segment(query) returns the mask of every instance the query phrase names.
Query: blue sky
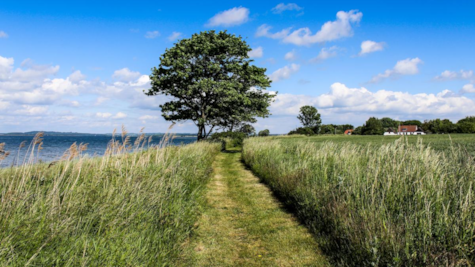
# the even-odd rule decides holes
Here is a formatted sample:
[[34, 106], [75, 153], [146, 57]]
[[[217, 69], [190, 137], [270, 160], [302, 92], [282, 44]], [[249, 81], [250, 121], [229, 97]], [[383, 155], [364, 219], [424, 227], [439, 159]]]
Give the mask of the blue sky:
[[[270, 90], [280, 92], [271, 108], [272, 116], [255, 124], [257, 130], [269, 128], [272, 133], [284, 133], [298, 126], [297, 114], [300, 105], [314, 105], [321, 111], [323, 123], [349, 123], [360, 125], [371, 116], [381, 117], [388, 116], [397, 119], [417, 119], [448, 118], [454, 121], [469, 115], [475, 115], [475, 55], [474, 50], [475, 36], [474, 1], [466, 1], [386, 1], [340, 1], [333, 3], [318, 1], [281, 2], [277, 1], [166, 1], [45, 1], [4, 1], [0, 6], [0, 126], [0, 132], [39, 130], [90, 132], [102, 133], [109, 132], [123, 124], [135, 133], [144, 125], [147, 132], [164, 132], [170, 124], [162, 119], [158, 105], [167, 100], [163, 97], [145, 97], [141, 92], [149, 86], [148, 76], [152, 67], [159, 65], [159, 56], [178, 39], [190, 37], [194, 33], [206, 30], [225, 30], [242, 36], [254, 50], [251, 54], [257, 65], [267, 68], [267, 73], [273, 81]], [[189, 121], [177, 125], [174, 130], [178, 132], [196, 132], [195, 126]]]

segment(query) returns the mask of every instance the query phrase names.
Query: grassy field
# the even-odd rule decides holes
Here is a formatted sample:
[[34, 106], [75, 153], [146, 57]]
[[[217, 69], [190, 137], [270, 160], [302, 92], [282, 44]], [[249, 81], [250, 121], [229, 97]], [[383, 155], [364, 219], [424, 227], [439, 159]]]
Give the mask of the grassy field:
[[402, 138], [375, 136], [336, 136], [252, 138], [245, 141], [242, 160], [290, 207], [315, 235], [323, 251], [338, 265], [369, 266], [424, 266], [428, 265], [469, 266], [475, 264], [475, 188], [474, 135], [438, 135]]
[[[449, 151], [453, 148], [461, 149], [467, 151], [473, 156], [475, 156], [475, 134], [433, 134], [435, 135], [415, 136], [407, 136], [407, 143], [415, 145], [418, 141], [418, 139], [422, 139], [423, 144], [430, 146], [433, 150], [440, 151]], [[340, 135], [322, 135], [306, 137], [307, 136], [290, 135], [292, 136], [276, 136], [270, 137], [288, 143], [307, 141], [314, 143], [321, 144], [330, 141], [336, 143], [350, 142], [354, 144], [359, 144], [363, 145], [368, 144], [379, 146], [386, 144], [392, 143], [399, 139], [402, 136], [388, 136], [376, 135], [372, 136], [366, 135], [367, 136], [357, 135], [350, 136]]]
[[[171, 266], [182, 252], [182, 244], [188, 237], [199, 215], [207, 181], [212, 170], [211, 166], [215, 156], [219, 151], [219, 144], [200, 143], [179, 147], [153, 148], [143, 151], [139, 149], [133, 153], [129, 153], [126, 138], [123, 143], [112, 142], [104, 158], [89, 158], [80, 156], [84, 146], [72, 146], [65, 156], [63, 161], [49, 164], [28, 164], [20, 167], [0, 169], [0, 266]], [[41, 136], [36, 139], [30, 151], [33, 158], [41, 143]], [[140, 142], [133, 147], [141, 148]]]

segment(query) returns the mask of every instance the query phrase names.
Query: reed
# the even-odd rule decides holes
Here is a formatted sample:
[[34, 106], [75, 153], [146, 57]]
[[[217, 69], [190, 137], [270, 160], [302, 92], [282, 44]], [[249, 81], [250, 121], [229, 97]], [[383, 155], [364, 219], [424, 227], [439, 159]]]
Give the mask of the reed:
[[103, 157], [91, 158], [82, 154], [88, 144], [73, 144], [65, 153], [61, 160], [47, 164], [36, 164], [37, 153], [42, 145], [42, 135], [37, 135], [28, 148], [28, 156], [20, 166], [0, 169], [0, 266], [85, 266], [171, 266], [180, 253], [181, 245], [191, 232], [200, 210], [204, 190], [214, 157], [219, 151], [219, 144], [199, 143], [178, 147], [166, 145], [172, 136], [165, 137], [160, 145], [155, 147], [149, 146], [151, 139], [144, 136], [133, 144], [127, 139], [127, 132], [124, 127], [119, 141], [112, 139]]
[[336, 143], [332, 142], [314, 143], [306, 141], [292, 142], [269, 138], [252, 138], [245, 141], [243, 151], [243, 159], [282, 199], [314, 233], [323, 250], [332, 257], [335, 264], [345, 266], [425, 266], [429, 265], [468, 266], [475, 264], [475, 159], [461, 147], [454, 146], [444, 151], [435, 151], [420, 139], [415, 143], [409, 143], [405, 137], [386, 144], [356, 144], [348, 142]]

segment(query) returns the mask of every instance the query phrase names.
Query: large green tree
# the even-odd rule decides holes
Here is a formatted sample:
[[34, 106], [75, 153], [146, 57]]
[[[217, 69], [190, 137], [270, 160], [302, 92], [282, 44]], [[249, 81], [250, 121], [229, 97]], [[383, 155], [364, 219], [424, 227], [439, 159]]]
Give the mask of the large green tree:
[[145, 94], [150, 96], [162, 94], [173, 98], [160, 106], [163, 118], [172, 122], [188, 120], [194, 121], [198, 128], [198, 140], [206, 138], [216, 128], [229, 129], [242, 122], [254, 122], [256, 117], [266, 117], [270, 114], [268, 108], [276, 95], [264, 91], [269, 87], [271, 82], [265, 74], [266, 69], [252, 65], [253, 60], [249, 59], [248, 54], [251, 49], [241, 37], [225, 32], [206, 31], [194, 35], [188, 39], [182, 39], [160, 57], [160, 63], [158, 67], [154, 67], [150, 76], [152, 86]]
[[367, 135], [381, 135], [384, 133], [384, 129], [381, 121], [378, 119], [374, 117], [370, 117], [363, 126], [361, 130], [362, 133], [360, 134]]
[[321, 119], [317, 109], [316, 108], [312, 106], [306, 105], [307, 106], [302, 106], [300, 109], [300, 113], [297, 117], [301, 122], [304, 127], [313, 128], [314, 132], [318, 133], [318, 129], [321, 123]]

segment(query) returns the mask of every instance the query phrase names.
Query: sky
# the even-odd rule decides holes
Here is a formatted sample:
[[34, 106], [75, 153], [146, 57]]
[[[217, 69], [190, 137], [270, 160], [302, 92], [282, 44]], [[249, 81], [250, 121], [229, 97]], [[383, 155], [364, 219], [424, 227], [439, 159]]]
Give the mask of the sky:
[[[301, 1], [290, 2], [268, 1], [1, 1], [0, 6], [0, 132], [20, 132], [36, 130], [99, 133], [109, 133], [123, 125], [131, 132], [137, 132], [143, 126], [146, 132], [165, 132], [171, 123], [162, 119], [159, 105], [167, 101], [165, 96], [146, 97], [142, 92], [150, 87], [149, 76], [152, 68], [160, 63], [159, 57], [179, 40], [203, 31], [222, 30], [241, 36], [253, 50], [249, 54], [255, 65], [266, 68], [272, 83], [270, 90], [278, 93], [270, 108], [272, 115], [253, 124], [257, 130], [269, 129], [272, 134], [285, 133], [299, 126], [297, 116], [301, 105], [314, 105], [321, 114], [322, 123], [362, 125], [369, 117], [389, 117], [400, 120], [446, 118], [456, 121], [467, 116], [475, 116], [475, 36], [474, 1]], [[194, 133], [198, 130], [191, 121], [177, 123], [173, 131]]]

